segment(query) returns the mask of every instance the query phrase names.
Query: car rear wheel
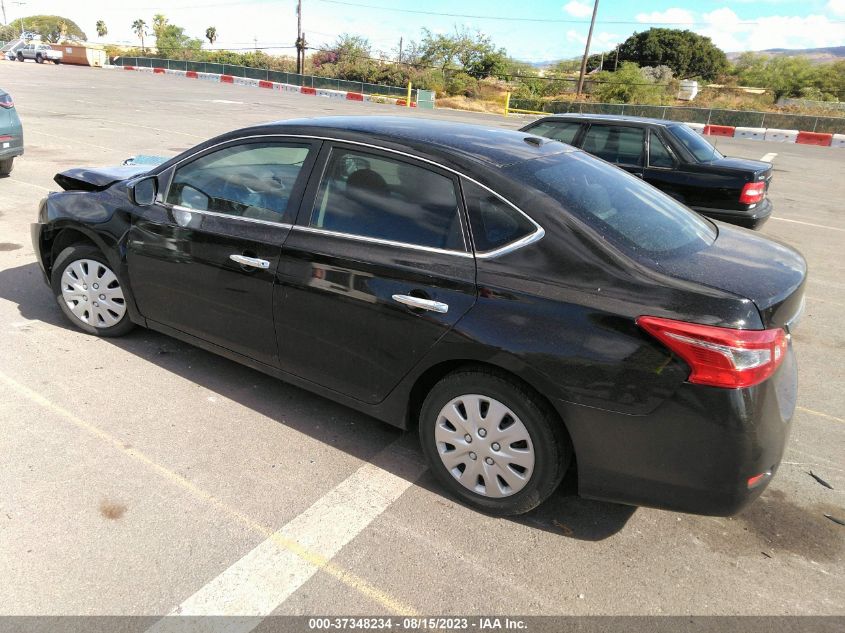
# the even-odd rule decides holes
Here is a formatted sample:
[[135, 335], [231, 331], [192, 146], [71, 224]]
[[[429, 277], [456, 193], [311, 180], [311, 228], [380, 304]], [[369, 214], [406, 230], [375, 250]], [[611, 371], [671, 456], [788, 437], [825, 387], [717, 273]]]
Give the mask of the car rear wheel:
[[0, 160], [0, 176], [8, 176], [12, 172], [13, 168], [13, 164], [14, 158], [7, 158], [9, 159]]
[[426, 398], [422, 408], [419, 426], [421, 445], [433, 474], [444, 487], [466, 504], [490, 514], [501, 516], [522, 514], [536, 507], [552, 494], [562, 479], [569, 464], [571, 453], [569, 441], [559, 419], [539, 397], [529, 389], [496, 373], [483, 370], [467, 370], [450, 374], [437, 383]]
[[55, 59], [53, 61], [55, 65], [59, 65], [61, 61], [60, 59]]
[[57, 302], [67, 318], [78, 328], [90, 334], [106, 337], [120, 336], [127, 333], [134, 327], [127, 313], [125, 293], [120, 280], [100, 251], [91, 245], [78, 244], [65, 248], [56, 258], [51, 277], [51, 283]]
[[35, 60], [36, 62], [40, 64], [43, 63], [44, 60], [42, 55], [41, 54], [37, 54]]

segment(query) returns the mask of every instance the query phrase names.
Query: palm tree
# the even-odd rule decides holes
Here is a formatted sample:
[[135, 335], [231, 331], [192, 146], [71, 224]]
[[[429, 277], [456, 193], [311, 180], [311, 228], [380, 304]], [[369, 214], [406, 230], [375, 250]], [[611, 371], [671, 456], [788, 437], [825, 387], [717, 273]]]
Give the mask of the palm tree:
[[218, 37], [216, 28], [212, 26], [206, 29], [205, 36], [208, 40], [213, 47], [213, 45]]
[[104, 37], [108, 32], [107, 26], [103, 20], [98, 20], [96, 23], [96, 29], [97, 33], [100, 38]]
[[144, 39], [145, 31], [147, 24], [141, 19], [137, 19], [132, 23], [132, 28], [135, 34], [140, 38], [141, 44], [142, 52], [145, 52], [144, 45]]

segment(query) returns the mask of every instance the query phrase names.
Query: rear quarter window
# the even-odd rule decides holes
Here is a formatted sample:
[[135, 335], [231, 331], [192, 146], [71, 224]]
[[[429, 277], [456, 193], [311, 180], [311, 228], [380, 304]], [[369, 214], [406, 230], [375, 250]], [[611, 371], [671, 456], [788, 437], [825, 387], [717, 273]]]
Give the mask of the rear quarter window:
[[573, 144], [578, 133], [582, 127], [582, 123], [562, 121], [544, 121], [526, 131], [532, 134], [556, 140], [569, 144]]
[[526, 216], [492, 192], [468, 180], [462, 180], [461, 184], [466, 204], [473, 241], [476, 252], [484, 252], [496, 250], [533, 234], [538, 228]]

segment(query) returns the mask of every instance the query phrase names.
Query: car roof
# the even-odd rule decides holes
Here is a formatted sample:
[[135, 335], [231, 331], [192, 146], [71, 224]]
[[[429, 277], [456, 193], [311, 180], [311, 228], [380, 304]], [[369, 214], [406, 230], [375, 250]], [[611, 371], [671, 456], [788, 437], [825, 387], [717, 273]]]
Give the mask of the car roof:
[[550, 115], [538, 120], [561, 119], [571, 119], [591, 121], [593, 120], [610, 122], [614, 121], [652, 124], [664, 126], [669, 126], [681, 124], [684, 122], [646, 117], [640, 117], [620, 115], [602, 114], [567, 113]]
[[[285, 120], [245, 129], [259, 133], [301, 134], [361, 142], [381, 141], [386, 147], [395, 149], [396, 145], [415, 150], [424, 156], [442, 157], [452, 161], [470, 160], [500, 167], [535, 158], [576, 151], [567, 145], [525, 132], [414, 116], [335, 116]], [[242, 135], [245, 130], [239, 130], [231, 135]]]

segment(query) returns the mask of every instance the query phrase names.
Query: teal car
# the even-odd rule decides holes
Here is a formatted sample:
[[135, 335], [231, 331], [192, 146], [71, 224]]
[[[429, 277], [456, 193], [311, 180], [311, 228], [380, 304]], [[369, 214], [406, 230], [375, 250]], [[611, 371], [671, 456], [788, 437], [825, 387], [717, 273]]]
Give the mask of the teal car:
[[23, 142], [23, 131], [21, 122], [15, 109], [12, 97], [0, 88], [0, 177], [9, 175], [12, 171], [14, 158], [24, 153]]

